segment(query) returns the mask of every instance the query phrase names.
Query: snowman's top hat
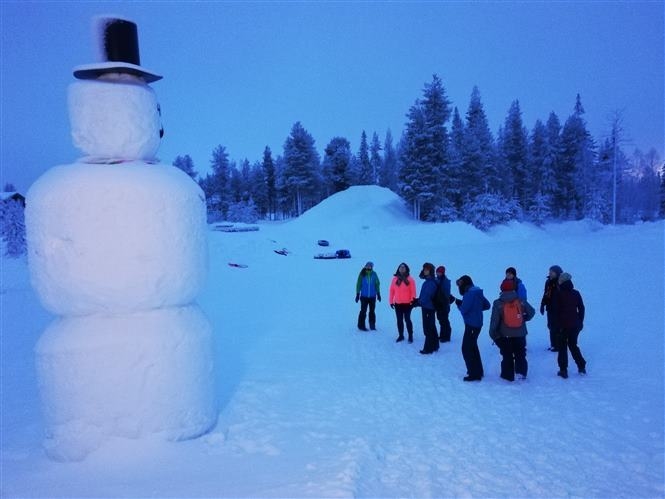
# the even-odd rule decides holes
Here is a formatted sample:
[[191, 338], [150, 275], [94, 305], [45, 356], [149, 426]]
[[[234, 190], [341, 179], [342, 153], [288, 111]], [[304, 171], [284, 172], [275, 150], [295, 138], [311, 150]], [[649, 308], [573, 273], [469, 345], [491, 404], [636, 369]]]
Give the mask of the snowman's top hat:
[[95, 79], [107, 73], [125, 73], [137, 76], [149, 83], [159, 80], [163, 77], [140, 66], [137, 24], [133, 22], [116, 16], [100, 16], [94, 19], [95, 29], [98, 44], [100, 62], [78, 66], [74, 68], [74, 76], [79, 79]]

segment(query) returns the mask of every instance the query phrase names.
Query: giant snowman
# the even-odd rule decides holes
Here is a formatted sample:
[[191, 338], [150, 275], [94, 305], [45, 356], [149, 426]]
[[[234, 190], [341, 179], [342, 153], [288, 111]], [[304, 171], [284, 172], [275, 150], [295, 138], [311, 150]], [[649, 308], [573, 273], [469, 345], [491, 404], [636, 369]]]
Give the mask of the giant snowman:
[[74, 76], [79, 80], [69, 86], [68, 103], [73, 142], [86, 155], [73, 164], [53, 167], [35, 182], [27, 194], [26, 221], [31, 281], [44, 307], [57, 316], [36, 344], [36, 368], [46, 427], [45, 449], [51, 458], [68, 461], [81, 460], [111, 437], [139, 438], [154, 435], [169, 440], [187, 439], [206, 433], [215, 423], [217, 414], [214, 393], [213, 334], [208, 320], [194, 300], [205, 282], [207, 261], [205, 199], [200, 187], [178, 168], [160, 163], [155, 156], [163, 133], [158, 102], [150, 84], [162, 77], [140, 66], [137, 25], [126, 19], [105, 16], [94, 19], [100, 62], [74, 68]]

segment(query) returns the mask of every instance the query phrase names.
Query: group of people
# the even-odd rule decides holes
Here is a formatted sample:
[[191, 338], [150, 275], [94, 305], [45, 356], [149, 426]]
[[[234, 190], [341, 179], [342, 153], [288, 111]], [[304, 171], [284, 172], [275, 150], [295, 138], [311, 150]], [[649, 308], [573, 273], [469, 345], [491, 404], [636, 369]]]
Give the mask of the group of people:
[[[461, 348], [467, 371], [464, 381], [480, 381], [485, 375], [477, 341], [483, 325], [483, 312], [491, 310], [489, 334], [502, 356], [500, 377], [509, 381], [526, 378], [528, 369], [526, 354], [527, 323], [536, 313], [527, 300], [527, 290], [514, 267], [507, 268], [500, 286], [500, 295], [493, 303], [489, 302], [482, 291], [467, 274], [456, 280], [460, 298], [451, 294], [451, 282], [444, 266], [435, 267], [431, 262], [424, 263], [418, 277], [423, 281], [418, 295], [415, 280], [410, 274], [410, 267], [402, 261], [392, 277], [389, 289], [389, 303], [396, 315], [398, 335], [396, 342], [404, 342], [406, 329], [408, 342], [413, 344], [413, 324], [410, 313], [414, 307], [421, 307], [425, 343], [419, 354], [427, 355], [438, 351], [439, 344], [451, 341], [450, 308], [455, 304], [462, 315], [465, 326]], [[550, 350], [558, 353], [558, 376], [568, 379], [568, 350], [572, 356], [580, 374], [586, 374], [586, 362], [577, 343], [578, 337], [583, 328], [585, 309], [581, 294], [574, 288], [571, 275], [563, 271], [560, 266], [554, 265], [549, 269], [540, 306], [540, 315], [546, 315], [550, 338]], [[360, 271], [356, 284], [356, 303], [361, 302], [358, 317], [358, 330], [367, 331], [366, 322], [368, 318], [369, 330], [376, 330], [376, 302], [381, 300], [379, 277], [374, 270], [374, 264], [370, 260]]]

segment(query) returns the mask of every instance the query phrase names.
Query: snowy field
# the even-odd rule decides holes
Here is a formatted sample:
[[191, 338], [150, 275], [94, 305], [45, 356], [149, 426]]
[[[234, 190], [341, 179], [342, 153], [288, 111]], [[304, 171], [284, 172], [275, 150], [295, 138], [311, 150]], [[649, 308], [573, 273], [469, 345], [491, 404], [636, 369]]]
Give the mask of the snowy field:
[[[355, 187], [330, 198], [292, 222], [259, 224], [259, 232], [209, 232], [210, 264], [208, 283], [198, 301], [215, 327], [220, 419], [213, 431], [198, 439], [175, 443], [144, 440], [111, 439], [82, 462], [64, 464], [47, 459], [41, 446], [43, 433], [34, 363], [33, 346], [53, 317], [43, 310], [29, 284], [26, 260], [2, 260], [1, 304], [2, 434], [0, 495], [4, 498], [25, 497], [619, 497], [664, 497], [664, 222], [605, 228], [582, 221], [543, 227], [513, 224], [482, 233], [462, 223], [430, 224], [413, 222], [395, 194], [377, 187]], [[506, 267], [514, 265], [528, 290], [530, 302], [538, 309], [547, 270], [554, 263], [571, 273], [588, 309], [579, 345], [588, 362], [588, 376], [578, 376], [573, 363], [569, 380], [557, 377], [556, 355], [548, 351], [549, 341], [544, 317], [539, 314], [528, 324], [529, 379], [510, 383], [499, 378], [499, 353], [487, 335], [488, 312], [479, 343], [486, 375], [481, 383], [462, 383], [465, 369], [460, 350], [463, 327], [459, 311], [452, 309], [453, 340], [431, 356], [418, 355], [423, 342], [420, 309], [414, 310], [415, 343], [396, 343], [395, 317], [387, 302], [389, 280], [402, 260], [417, 274], [424, 261], [445, 265], [451, 280], [468, 273], [491, 300], [495, 298]], [[385, 300], [377, 306], [377, 332], [356, 330], [355, 280], [366, 260], [374, 261]], [[330, 249], [350, 249], [350, 260], [314, 260], [318, 239], [330, 240]], [[230, 267], [229, 262], [247, 264], [247, 268]], [[287, 248], [287, 257], [272, 251]]]

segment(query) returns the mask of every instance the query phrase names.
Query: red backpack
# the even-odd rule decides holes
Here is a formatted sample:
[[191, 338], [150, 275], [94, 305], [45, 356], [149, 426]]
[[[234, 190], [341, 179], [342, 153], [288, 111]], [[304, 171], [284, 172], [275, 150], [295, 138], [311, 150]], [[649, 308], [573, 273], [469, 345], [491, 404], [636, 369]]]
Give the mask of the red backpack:
[[518, 328], [522, 327], [524, 320], [522, 306], [522, 304], [519, 298], [514, 299], [514, 300], [503, 303], [503, 321], [506, 326], [510, 328]]

